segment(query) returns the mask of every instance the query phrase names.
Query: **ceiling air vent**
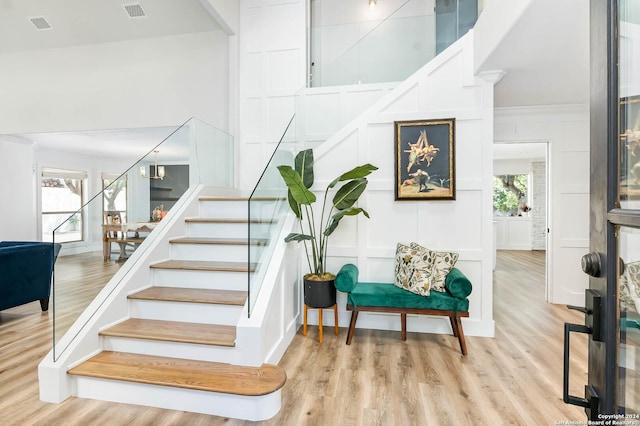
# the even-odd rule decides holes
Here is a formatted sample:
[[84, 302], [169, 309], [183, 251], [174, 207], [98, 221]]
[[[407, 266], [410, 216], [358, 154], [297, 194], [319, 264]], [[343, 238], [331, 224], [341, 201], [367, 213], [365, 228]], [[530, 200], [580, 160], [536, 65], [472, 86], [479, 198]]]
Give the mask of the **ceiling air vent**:
[[34, 25], [37, 30], [47, 30], [52, 28], [50, 24], [44, 17], [40, 16], [41, 17], [34, 17], [28, 18], [33, 25]]
[[135, 3], [133, 4], [129, 4], [123, 5], [123, 6], [130, 18], [137, 18], [146, 17], [146, 14], [140, 3]]

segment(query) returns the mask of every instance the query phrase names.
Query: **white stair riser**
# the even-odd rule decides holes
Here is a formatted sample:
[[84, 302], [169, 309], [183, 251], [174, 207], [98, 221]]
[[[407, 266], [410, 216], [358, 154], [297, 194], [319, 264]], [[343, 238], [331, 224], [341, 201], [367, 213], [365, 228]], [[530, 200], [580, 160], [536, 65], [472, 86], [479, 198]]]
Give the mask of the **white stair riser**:
[[72, 385], [77, 391], [77, 396], [92, 399], [170, 409], [254, 421], [266, 420], [274, 416], [281, 409], [281, 390], [263, 396], [251, 397], [193, 390], [137, 383], [94, 378], [75, 376]]
[[[221, 219], [228, 218], [236, 218], [247, 219], [249, 212], [249, 206], [247, 200], [242, 201], [200, 201], [199, 208], [200, 217]], [[251, 201], [251, 216], [255, 218], [270, 218], [273, 214], [275, 202], [271, 201]]]
[[[245, 245], [202, 244], [171, 244], [171, 258], [175, 260], [213, 261], [221, 261], [246, 262], [249, 255], [249, 246]], [[250, 245], [251, 257], [255, 263], [264, 250], [264, 246], [258, 245]]]
[[244, 306], [198, 303], [194, 303], [170, 301], [159, 301], [135, 299], [129, 299], [130, 311], [130, 316], [134, 318], [195, 323], [226, 325], [236, 326]]
[[238, 347], [232, 347], [209, 345], [174, 342], [109, 336], [101, 336], [102, 340], [103, 350], [148, 355], [204, 361], [227, 363], [234, 363], [238, 358]]
[[248, 274], [244, 272], [210, 271], [187, 270], [165, 269], [153, 269], [152, 284], [157, 286], [161, 286], [185, 288], [212, 289], [229, 290], [238, 290], [243, 291], [247, 289], [248, 283]]
[[248, 238], [248, 224], [244, 223], [212, 223], [186, 222], [186, 231], [187, 237], [212, 238]]
[[199, 206], [199, 213], [200, 217], [221, 219], [228, 218], [246, 218], [248, 211], [247, 201], [237, 200], [239, 201], [200, 201]]

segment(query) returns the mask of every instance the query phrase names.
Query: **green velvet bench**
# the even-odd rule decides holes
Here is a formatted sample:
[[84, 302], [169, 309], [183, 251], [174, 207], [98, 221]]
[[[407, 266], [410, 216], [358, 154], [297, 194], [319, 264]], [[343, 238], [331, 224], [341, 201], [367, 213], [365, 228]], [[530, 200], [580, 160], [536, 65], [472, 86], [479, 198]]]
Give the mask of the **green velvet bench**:
[[391, 283], [378, 283], [358, 282], [358, 268], [352, 264], [347, 264], [342, 267], [335, 279], [335, 285], [337, 289], [348, 294], [346, 309], [352, 312], [346, 343], [349, 346], [353, 337], [359, 312], [399, 313], [401, 317], [401, 340], [406, 341], [406, 314], [417, 314], [449, 317], [454, 336], [458, 338], [462, 354], [467, 356], [467, 349], [461, 321], [461, 317], [469, 317], [468, 309], [469, 303], [467, 298], [472, 289], [472, 285], [465, 275], [457, 268], [453, 268], [447, 275], [445, 283], [446, 292], [431, 291], [427, 297], [413, 293], [398, 287]]

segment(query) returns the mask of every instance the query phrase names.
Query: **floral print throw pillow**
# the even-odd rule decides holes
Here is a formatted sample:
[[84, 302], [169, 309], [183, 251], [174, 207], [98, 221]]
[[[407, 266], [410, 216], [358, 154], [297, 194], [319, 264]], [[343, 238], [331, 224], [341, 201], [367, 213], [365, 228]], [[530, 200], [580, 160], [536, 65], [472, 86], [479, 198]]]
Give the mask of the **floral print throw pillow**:
[[430, 289], [440, 292], [446, 292], [445, 283], [446, 277], [450, 271], [455, 265], [458, 259], [459, 255], [458, 253], [448, 252], [436, 252], [422, 246], [414, 242], [412, 242], [409, 247], [415, 250], [423, 256], [429, 255], [434, 257], [434, 264], [432, 273], [430, 275]]
[[427, 296], [430, 294], [430, 288], [431, 274], [434, 269], [435, 255], [433, 252], [425, 253], [398, 242], [396, 252], [395, 274], [394, 285], [420, 295]]

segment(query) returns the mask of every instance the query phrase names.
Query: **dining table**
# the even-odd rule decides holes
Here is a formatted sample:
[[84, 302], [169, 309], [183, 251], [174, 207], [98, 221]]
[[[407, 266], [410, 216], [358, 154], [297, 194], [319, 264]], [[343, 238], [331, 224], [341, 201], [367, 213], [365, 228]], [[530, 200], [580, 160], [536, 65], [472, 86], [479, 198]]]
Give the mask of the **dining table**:
[[111, 243], [118, 243], [120, 250], [118, 261], [126, 260], [127, 256], [126, 250], [127, 246], [131, 246], [134, 250], [141, 244], [146, 235], [140, 235], [150, 233], [158, 224], [158, 222], [133, 222], [129, 223], [111, 223], [102, 225], [103, 243], [103, 257], [105, 261], [109, 261], [111, 254]]

